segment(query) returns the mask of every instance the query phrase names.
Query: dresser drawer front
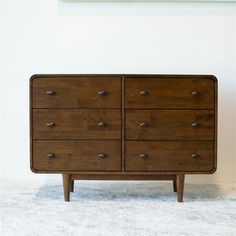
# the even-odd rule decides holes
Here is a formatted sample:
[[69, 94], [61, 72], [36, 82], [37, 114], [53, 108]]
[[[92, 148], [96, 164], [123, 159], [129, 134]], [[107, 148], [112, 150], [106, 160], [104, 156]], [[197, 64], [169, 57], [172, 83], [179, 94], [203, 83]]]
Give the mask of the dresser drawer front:
[[46, 78], [38, 78], [34, 79], [32, 84], [33, 88], [33, 102], [32, 104], [33, 108], [121, 108], [121, 79], [117, 77], [102, 77], [97, 76], [93, 77], [89, 76], [67, 77], [62, 77], [58, 77]]
[[210, 172], [214, 167], [214, 142], [210, 141], [151, 141], [147, 142], [135, 141], [126, 141], [126, 157], [125, 161], [126, 171], [156, 171], [171, 172], [180, 171], [193, 172], [197, 171]]
[[214, 140], [214, 119], [215, 119], [213, 110], [127, 110], [126, 115], [126, 139], [131, 140]]
[[170, 109], [174, 108], [179, 109], [213, 109], [215, 104], [214, 94], [215, 88], [215, 80], [210, 76], [206, 76], [202, 78], [195, 78], [171, 77], [165, 76], [162, 78], [147, 78], [143, 77], [137, 78], [126, 78], [126, 93], [125, 104], [126, 108], [155, 108]]
[[121, 139], [121, 117], [120, 110], [110, 109], [94, 109], [90, 110], [86, 109], [33, 109], [33, 139]]
[[119, 171], [121, 168], [121, 146], [120, 141], [115, 140], [111, 141], [99, 140], [93, 141], [95, 140], [33, 140], [33, 168], [38, 171], [65, 171], [69, 170], [78, 171]]

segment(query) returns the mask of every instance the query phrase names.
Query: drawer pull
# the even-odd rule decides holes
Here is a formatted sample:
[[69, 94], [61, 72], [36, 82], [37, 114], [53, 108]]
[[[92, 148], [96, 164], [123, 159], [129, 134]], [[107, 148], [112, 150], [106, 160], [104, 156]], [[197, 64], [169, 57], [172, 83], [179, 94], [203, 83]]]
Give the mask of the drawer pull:
[[200, 96], [200, 92], [197, 91], [193, 91], [192, 94], [193, 98], [194, 97]]
[[108, 125], [104, 122], [99, 122], [98, 125], [98, 127], [103, 128], [104, 128]]
[[46, 91], [46, 94], [49, 96], [54, 96], [55, 94], [55, 92], [53, 91]]
[[146, 128], [150, 126], [146, 123], [144, 122], [143, 122], [138, 125], [142, 128]]
[[144, 153], [140, 153], [139, 156], [139, 158], [146, 159], [148, 158], [148, 155]]
[[140, 93], [140, 96], [147, 96], [148, 94], [148, 92], [146, 91], [140, 91], [139, 95]]
[[46, 156], [47, 154], [47, 158], [51, 159], [55, 158], [56, 155], [53, 153], [47, 153]]
[[199, 159], [200, 155], [199, 157], [199, 154], [195, 153], [192, 154], [192, 159], [195, 159], [193, 160]]
[[201, 125], [197, 122], [193, 122], [195, 123], [192, 123], [192, 128], [199, 128], [200, 126]]
[[50, 128], [54, 127], [55, 125], [56, 124], [52, 122], [48, 122], [50, 123], [47, 123], [47, 127]]
[[103, 159], [107, 157], [107, 154], [103, 153], [98, 153], [97, 156], [98, 158], [102, 158]]
[[101, 96], [106, 96], [107, 94], [107, 92], [103, 90], [102, 90], [98, 92], [98, 95]]

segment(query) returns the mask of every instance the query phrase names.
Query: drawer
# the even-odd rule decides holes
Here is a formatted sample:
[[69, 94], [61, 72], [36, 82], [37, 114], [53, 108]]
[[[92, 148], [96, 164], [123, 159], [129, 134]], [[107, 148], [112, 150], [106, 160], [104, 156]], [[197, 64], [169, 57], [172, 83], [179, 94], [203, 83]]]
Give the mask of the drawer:
[[127, 110], [126, 115], [126, 139], [131, 140], [214, 140], [214, 110]]
[[33, 138], [36, 139], [121, 139], [121, 117], [120, 110], [112, 109], [91, 109], [93, 110], [85, 109], [33, 109]]
[[158, 78], [147, 78], [143, 77], [137, 78], [126, 78], [126, 91], [125, 104], [126, 108], [156, 108], [169, 109], [173, 108], [180, 109], [213, 109], [215, 104], [214, 94], [215, 88], [215, 80], [210, 76], [203, 76], [203, 78], [192, 78], [176, 77], [172, 76], [172, 77], [165, 76]]
[[119, 171], [121, 168], [121, 146], [120, 141], [115, 140], [111, 141], [99, 140], [93, 141], [95, 140], [33, 140], [33, 168], [37, 171], [64, 171], [68, 170], [89, 171]]
[[197, 171], [210, 172], [214, 167], [214, 143], [211, 141], [151, 141], [147, 142], [143, 141], [126, 141], [126, 156], [125, 161], [126, 171], [188, 171], [186, 172]]
[[95, 76], [97, 77], [88, 76], [68, 77], [58, 76], [60, 77], [37, 78], [33, 79], [32, 86], [33, 90], [32, 103], [33, 108], [121, 108], [121, 79], [117, 77], [103, 77]]

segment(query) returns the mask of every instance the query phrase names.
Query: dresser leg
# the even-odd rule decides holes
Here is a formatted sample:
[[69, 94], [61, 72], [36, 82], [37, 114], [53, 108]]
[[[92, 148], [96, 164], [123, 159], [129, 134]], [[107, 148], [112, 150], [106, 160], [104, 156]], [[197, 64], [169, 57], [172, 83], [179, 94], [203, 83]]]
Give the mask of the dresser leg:
[[70, 183], [70, 192], [74, 192], [74, 180], [71, 180]]
[[173, 191], [176, 192], [177, 192], [177, 189], [176, 180], [173, 180]]
[[183, 174], [177, 174], [176, 178], [177, 190], [177, 198], [178, 202], [183, 202], [183, 197], [184, 187], [184, 183], [185, 175]]
[[62, 174], [63, 182], [64, 196], [64, 200], [68, 202], [69, 200], [70, 202], [70, 195], [71, 179], [71, 175], [69, 174]]

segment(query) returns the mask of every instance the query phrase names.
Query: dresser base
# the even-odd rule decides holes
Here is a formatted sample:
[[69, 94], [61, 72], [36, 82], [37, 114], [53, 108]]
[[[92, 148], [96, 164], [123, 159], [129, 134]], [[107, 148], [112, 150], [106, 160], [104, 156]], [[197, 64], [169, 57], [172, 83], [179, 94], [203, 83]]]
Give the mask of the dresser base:
[[69, 200], [70, 202], [70, 192], [74, 192], [74, 180], [172, 180], [173, 182], [173, 191], [177, 193], [177, 198], [178, 202], [183, 202], [184, 182], [185, 176], [184, 174], [168, 175], [123, 175], [125, 174], [119, 175], [120, 174], [113, 175], [115, 174], [109, 175], [94, 175], [88, 174], [90, 175], [82, 174], [62, 174], [64, 193], [64, 200], [68, 202]]

